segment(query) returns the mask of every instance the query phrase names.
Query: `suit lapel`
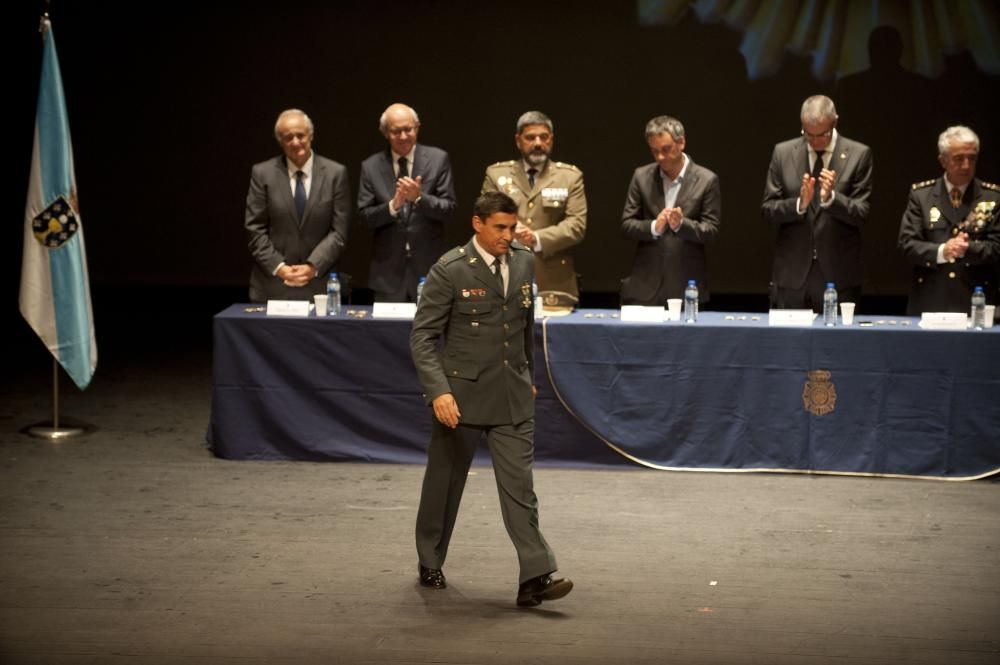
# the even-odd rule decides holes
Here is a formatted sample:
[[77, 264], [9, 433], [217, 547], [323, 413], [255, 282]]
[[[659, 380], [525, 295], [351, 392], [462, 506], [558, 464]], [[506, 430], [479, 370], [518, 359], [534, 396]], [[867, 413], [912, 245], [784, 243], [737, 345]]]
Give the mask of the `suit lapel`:
[[387, 149], [382, 154], [379, 166], [380, 173], [384, 181], [387, 185], [390, 196], [394, 195], [397, 178], [394, 172], [394, 167], [392, 162], [391, 151]]
[[275, 194], [280, 205], [286, 208], [288, 217], [295, 220], [300, 226], [302, 221], [297, 219], [298, 217], [291, 189], [291, 182], [289, 178], [288, 169], [286, 158], [282, 156], [276, 159], [275, 166], [277, 181], [279, 184]]
[[809, 154], [807, 144], [804, 138], [798, 143], [797, 152], [795, 156], [795, 160], [797, 167], [798, 180], [801, 181], [803, 174], [811, 173], [809, 162]]
[[415, 179], [419, 176], [423, 176], [426, 168], [426, 162], [421, 145], [417, 144], [414, 149], [413, 163], [411, 169], [410, 177]]
[[658, 215], [660, 211], [664, 210], [665, 204], [664, 179], [658, 164], [654, 164], [651, 173], [650, 192], [651, 190], [654, 206], [654, 215]]
[[691, 211], [688, 203], [692, 198], [691, 193], [697, 190], [699, 178], [697, 171], [694, 167], [694, 161], [688, 156], [689, 160], [686, 173], [679, 190], [675, 202], [675, 207], [680, 207], [688, 215]]
[[304, 213], [302, 218], [299, 222], [299, 227], [303, 226], [305, 221], [309, 216], [311, 211], [314, 206], [314, 201], [319, 198], [327, 175], [325, 167], [313, 156], [312, 180]]

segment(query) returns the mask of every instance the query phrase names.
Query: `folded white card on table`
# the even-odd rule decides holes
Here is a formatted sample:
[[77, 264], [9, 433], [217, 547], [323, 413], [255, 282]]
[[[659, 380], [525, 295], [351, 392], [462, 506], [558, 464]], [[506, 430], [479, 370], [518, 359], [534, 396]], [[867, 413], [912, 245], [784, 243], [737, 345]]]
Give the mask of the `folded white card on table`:
[[923, 312], [919, 324], [921, 328], [933, 330], [965, 330], [968, 326], [968, 317], [965, 313], [943, 312]]
[[768, 326], [796, 326], [811, 327], [816, 316], [815, 312], [809, 309], [770, 309], [768, 315]]
[[372, 318], [403, 319], [413, 319], [415, 315], [417, 306], [415, 303], [397, 302], [375, 302], [373, 306]]
[[266, 315], [271, 316], [308, 316], [313, 303], [307, 301], [272, 300], [267, 300]]
[[620, 316], [621, 321], [626, 322], [634, 322], [659, 323], [665, 320], [666, 311], [664, 307], [647, 306], [625, 305], [621, 307]]

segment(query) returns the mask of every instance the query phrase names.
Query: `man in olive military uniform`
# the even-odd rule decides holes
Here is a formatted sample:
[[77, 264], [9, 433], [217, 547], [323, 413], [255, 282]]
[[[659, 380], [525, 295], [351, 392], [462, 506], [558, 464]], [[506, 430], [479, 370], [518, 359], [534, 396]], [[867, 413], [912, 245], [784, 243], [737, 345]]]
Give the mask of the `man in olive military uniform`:
[[421, 294], [410, 337], [411, 353], [429, 405], [433, 408], [431, 437], [416, 526], [420, 585], [438, 590], [447, 587], [442, 570], [471, 462], [478, 443], [485, 435], [493, 460], [504, 523], [517, 552], [520, 567], [517, 605], [530, 606], [565, 596], [572, 588], [571, 580], [551, 578], [558, 565], [539, 528], [538, 507], [532, 477], [534, 422], [533, 348], [534, 301], [532, 295], [533, 261], [529, 250], [514, 241], [518, 204], [504, 193], [488, 192], [477, 198], [471, 223], [476, 235], [464, 246], [447, 251], [431, 268]]
[[1000, 187], [974, 178], [980, 145], [978, 136], [969, 128], [961, 125], [947, 128], [938, 139], [939, 162], [944, 169], [942, 177], [913, 184], [899, 233], [898, 246], [914, 267], [907, 313], [915, 317], [924, 312], [968, 312], [974, 286], [982, 286], [990, 304], [1000, 300], [996, 281], [1000, 264]]
[[530, 111], [518, 118], [515, 141], [522, 159], [499, 162], [487, 168], [481, 192], [501, 191], [513, 198], [518, 206], [518, 223], [514, 238], [534, 251], [536, 259], [535, 272], [538, 290], [549, 313], [570, 311], [579, 303], [579, 290], [571, 248], [580, 243], [585, 236], [587, 208], [582, 172], [576, 166], [550, 160], [554, 137], [552, 121], [542, 112]]

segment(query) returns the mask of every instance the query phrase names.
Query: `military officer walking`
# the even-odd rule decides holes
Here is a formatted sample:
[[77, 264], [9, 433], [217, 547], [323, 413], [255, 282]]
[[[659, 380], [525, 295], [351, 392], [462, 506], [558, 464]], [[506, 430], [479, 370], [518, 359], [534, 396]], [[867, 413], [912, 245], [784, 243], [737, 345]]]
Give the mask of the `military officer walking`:
[[1000, 298], [997, 281], [1000, 255], [1000, 186], [974, 178], [980, 145], [978, 136], [969, 128], [961, 125], [947, 128], [938, 138], [939, 161], [944, 170], [943, 176], [913, 184], [899, 231], [898, 247], [914, 267], [907, 313], [915, 317], [924, 312], [968, 312], [974, 286], [982, 286], [989, 303], [997, 303]]
[[586, 229], [587, 206], [582, 172], [574, 165], [550, 160], [554, 139], [553, 124], [549, 117], [539, 111], [528, 111], [517, 120], [515, 142], [522, 159], [499, 162], [487, 168], [481, 192], [501, 191], [513, 198], [518, 205], [516, 239], [534, 252], [536, 259], [535, 274], [539, 293], [543, 298], [547, 313], [568, 312], [579, 303], [579, 288], [571, 249], [583, 241]]
[[532, 257], [529, 251], [514, 240], [517, 204], [505, 194], [489, 191], [476, 200], [472, 222], [475, 235], [466, 245], [449, 250], [432, 266], [420, 298], [410, 338], [412, 356], [429, 405], [433, 408], [432, 429], [416, 527], [420, 585], [437, 589], [446, 588], [443, 567], [471, 461], [478, 443], [485, 435], [492, 457], [504, 523], [516, 550], [520, 567], [517, 605], [530, 606], [565, 596], [573, 587], [571, 580], [551, 578], [558, 565], [539, 528], [538, 507], [532, 476], [534, 426]]

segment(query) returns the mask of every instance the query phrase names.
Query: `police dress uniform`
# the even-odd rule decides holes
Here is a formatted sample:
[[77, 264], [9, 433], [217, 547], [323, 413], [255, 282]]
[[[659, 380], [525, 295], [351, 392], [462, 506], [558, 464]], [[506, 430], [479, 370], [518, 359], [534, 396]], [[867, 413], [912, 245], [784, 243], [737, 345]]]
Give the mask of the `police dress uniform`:
[[[970, 298], [975, 286], [982, 286], [990, 303], [998, 302], [997, 272], [1000, 267], [1000, 186], [976, 179], [969, 183], [959, 207], [953, 206], [943, 177], [913, 184], [911, 189], [907, 209], [902, 218], [897, 244], [904, 255], [914, 265], [907, 315], [918, 316], [923, 312], [969, 312]], [[964, 257], [940, 264], [936, 262], [940, 245], [964, 230], [969, 236], [969, 247]]]
[[452, 392], [460, 412], [460, 424], [455, 430], [445, 426], [432, 416], [432, 430], [416, 528], [416, 543], [420, 566], [435, 570], [443, 567], [470, 465], [478, 443], [485, 434], [491, 452], [504, 523], [519, 557], [521, 583], [557, 570], [555, 558], [539, 529], [537, 503], [532, 476], [534, 422], [533, 373], [533, 300], [531, 290], [533, 263], [530, 250], [514, 242], [507, 256], [509, 268], [506, 296], [501, 291], [495, 277], [471, 241], [447, 252], [432, 266], [424, 286], [410, 337], [411, 353], [429, 405], [438, 396]]
[[579, 290], [571, 248], [583, 241], [586, 230], [587, 206], [582, 173], [575, 165], [548, 160], [536, 176], [534, 187], [530, 187], [528, 176], [520, 159], [495, 163], [487, 168], [481, 192], [502, 191], [518, 203], [518, 220], [533, 230], [541, 241], [542, 251], [535, 255], [535, 276], [539, 292], [547, 307], [575, 307], [579, 301]]

